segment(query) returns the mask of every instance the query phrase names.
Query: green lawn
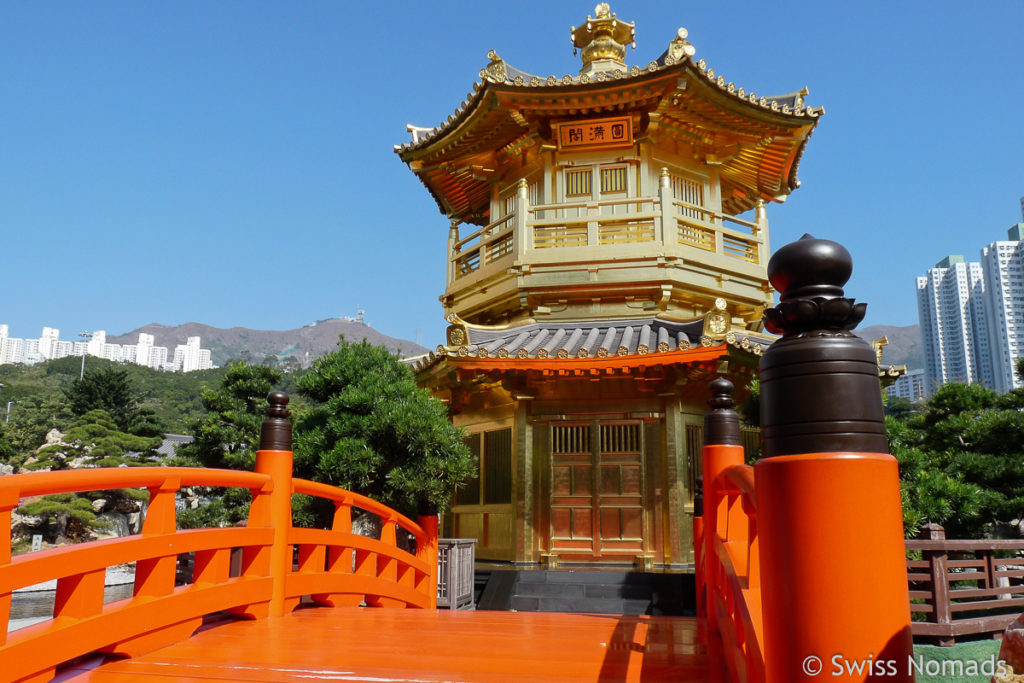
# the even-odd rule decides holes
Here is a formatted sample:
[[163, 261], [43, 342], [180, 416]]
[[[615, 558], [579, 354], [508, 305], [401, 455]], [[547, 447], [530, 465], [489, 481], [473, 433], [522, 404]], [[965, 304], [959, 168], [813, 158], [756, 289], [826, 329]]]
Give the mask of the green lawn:
[[[991, 676], [990, 661], [997, 659], [1001, 640], [980, 640], [960, 643], [951, 647], [942, 647], [930, 645], [914, 645], [914, 660], [925, 673], [917, 673], [917, 683], [989, 683]], [[976, 662], [978, 667], [984, 664], [984, 668], [980, 668], [978, 675], [957, 675], [961, 671], [970, 671], [971, 662]], [[930, 676], [929, 672], [940, 672]]]

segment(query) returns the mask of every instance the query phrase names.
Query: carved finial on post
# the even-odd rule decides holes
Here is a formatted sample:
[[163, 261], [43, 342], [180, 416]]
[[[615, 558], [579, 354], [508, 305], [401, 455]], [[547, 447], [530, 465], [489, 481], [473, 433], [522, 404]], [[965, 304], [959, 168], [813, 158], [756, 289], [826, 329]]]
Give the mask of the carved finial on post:
[[707, 402], [712, 409], [705, 414], [705, 443], [709, 445], [741, 445], [739, 422], [739, 416], [735, 408], [735, 404], [732, 394], [734, 386], [730, 380], [720, 377], [710, 382], [709, 387], [713, 393], [711, 398]]
[[782, 247], [770, 258], [767, 270], [770, 282], [780, 293], [780, 305], [765, 311], [764, 318], [767, 329], [784, 337], [815, 336], [854, 336], [847, 331], [852, 329], [864, 318], [867, 303], [854, 304], [854, 299], [844, 297], [843, 287], [852, 275], [852, 259], [848, 251], [838, 243], [813, 237], [807, 233], [798, 240]]
[[866, 342], [850, 332], [864, 317], [867, 305], [844, 296], [843, 287], [852, 273], [852, 259], [848, 251], [836, 242], [806, 236], [779, 249], [769, 262], [767, 276], [781, 295], [779, 305], [764, 312], [765, 328], [783, 336], [768, 349], [761, 361], [762, 452], [764, 457], [821, 452], [856, 452], [889, 453], [877, 369], [876, 354]]
[[261, 425], [259, 450], [292, 451], [292, 426], [289, 418], [291, 413], [287, 408], [290, 399], [288, 395], [281, 391], [272, 391], [267, 398], [270, 405], [265, 412], [265, 417]]

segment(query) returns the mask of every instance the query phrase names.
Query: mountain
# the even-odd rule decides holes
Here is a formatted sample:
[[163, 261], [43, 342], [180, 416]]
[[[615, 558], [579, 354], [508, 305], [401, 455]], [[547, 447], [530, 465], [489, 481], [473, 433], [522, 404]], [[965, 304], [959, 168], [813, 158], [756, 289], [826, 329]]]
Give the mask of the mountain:
[[853, 331], [859, 336], [869, 341], [885, 336], [889, 339], [889, 344], [883, 348], [883, 364], [894, 365], [906, 365], [909, 370], [918, 369], [924, 369], [924, 351], [918, 325], [902, 326], [874, 325]]
[[192, 322], [177, 326], [167, 326], [153, 323], [124, 334], [106, 338], [109, 343], [136, 344], [140, 333], [153, 334], [155, 346], [166, 346], [172, 354], [176, 345], [186, 343], [187, 337], [200, 336], [202, 348], [210, 349], [213, 363], [221, 367], [234, 358], [247, 358], [258, 362], [271, 355], [281, 360], [294, 357], [305, 366], [324, 353], [335, 348], [341, 334], [348, 340], [357, 342], [365, 339], [372, 344], [385, 346], [404, 357], [426, 353], [427, 349], [412, 342], [387, 336], [360, 322], [329, 318], [300, 328], [286, 331], [256, 330], [240, 327], [224, 329]]

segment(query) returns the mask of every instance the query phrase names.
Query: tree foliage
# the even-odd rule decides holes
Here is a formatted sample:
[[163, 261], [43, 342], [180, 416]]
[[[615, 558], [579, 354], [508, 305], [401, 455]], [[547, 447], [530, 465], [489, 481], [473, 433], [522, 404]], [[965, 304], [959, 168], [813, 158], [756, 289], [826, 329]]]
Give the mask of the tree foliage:
[[34, 453], [44, 442], [46, 435], [53, 429], [64, 430], [73, 417], [65, 402], [49, 397], [33, 397], [19, 402], [11, 417], [10, 423], [5, 425], [5, 432], [12, 449], [5, 461], [17, 467]]
[[[22, 470], [60, 470], [76, 468], [137, 466], [157, 464], [156, 450], [162, 439], [139, 436], [118, 430], [117, 426], [109, 414], [101, 410], [92, 410], [74, 421], [58, 442], [42, 446], [22, 466]], [[122, 489], [84, 494], [53, 494], [25, 505], [18, 509], [19, 514], [41, 517], [48, 535], [60, 544], [68, 538], [79, 538], [96, 526], [96, 514], [92, 502], [102, 497], [107, 507], [119, 507], [120, 502], [148, 498], [144, 492]]]
[[450, 423], [445, 406], [417, 386], [411, 369], [385, 348], [364, 342], [350, 343], [342, 339], [336, 349], [316, 360], [311, 371], [299, 379], [299, 392], [314, 403], [308, 414], [296, 424], [296, 468], [299, 475], [360, 492], [410, 513], [429, 507], [445, 509], [453, 493], [475, 473], [476, 465], [463, 440], [462, 432]]
[[81, 416], [93, 410], [104, 410], [111, 416], [122, 431], [128, 431], [138, 412], [140, 400], [133, 388], [126, 370], [115, 366], [88, 371], [79, 379], [74, 380], [71, 385], [63, 391], [72, 413], [77, 416]]
[[266, 397], [283, 378], [280, 371], [266, 366], [232, 362], [224, 375], [220, 387], [216, 390], [205, 389], [202, 394], [202, 404], [209, 414], [189, 425], [195, 441], [178, 449], [178, 457], [206, 467], [221, 467], [251, 470], [254, 466], [260, 427], [267, 404]]
[[24, 470], [58, 470], [76, 467], [112, 467], [151, 464], [156, 458], [155, 449], [162, 443], [159, 437], [143, 437], [121, 431], [108, 413], [102, 410], [92, 410], [75, 420], [61, 438], [60, 442], [43, 446], [38, 449], [35, 456], [23, 464]]
[[947, 384], [940, 388], [925, 405], [921, 413], [904, 418], [887, 420], [891, 450], [899, 462], [903, 501], [905, 532], [912, 537], [923, 524], [934, 523], [944, 525], [948, 537], [973, 538], [1006, 533], [1011, 524], [1019, 525], [1024, 514], [1024, 392], [1013, 392], [1000, 396], [979, 385]]

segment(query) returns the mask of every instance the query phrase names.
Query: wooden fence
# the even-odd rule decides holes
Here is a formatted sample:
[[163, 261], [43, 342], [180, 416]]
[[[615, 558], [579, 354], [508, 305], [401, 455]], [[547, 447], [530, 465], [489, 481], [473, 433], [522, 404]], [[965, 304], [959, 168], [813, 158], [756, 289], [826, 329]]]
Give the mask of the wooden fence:
[[922, 559], [907, 559], [908, 579], [910, 583], [911, 612], [917, 620], [922, 614], [925, 620], [912, 622], [912, 631], [915, 638], [926, 637], [946, 646], [955, 644], [956, 638], [968, 635], [992, 633], [996, 638], [1024, 609], [1024, 540], [946, 540], [943, 527], [929, 524], [924, 531], [925, 538], [906, 541], [907, 551], [920, 551]]

